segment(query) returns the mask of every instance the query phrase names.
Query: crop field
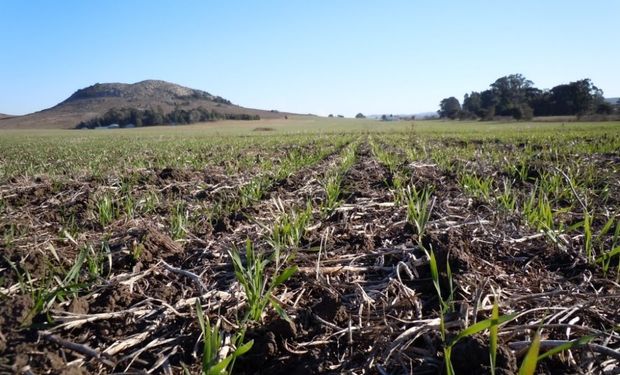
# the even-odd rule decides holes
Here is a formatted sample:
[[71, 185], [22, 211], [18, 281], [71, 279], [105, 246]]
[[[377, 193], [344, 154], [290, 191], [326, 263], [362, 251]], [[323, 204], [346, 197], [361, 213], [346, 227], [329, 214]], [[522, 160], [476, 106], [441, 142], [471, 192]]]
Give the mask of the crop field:
[[0, 133], [0, 373], [40, 374], [175, 373], [305, 374], [324, 373], [379, 374], [571, 373], [618, 374], [620, 368], [620, 123], [524, 123], [398, 122], [294, 119], [186, 127], [92, 131], [19, 131]]

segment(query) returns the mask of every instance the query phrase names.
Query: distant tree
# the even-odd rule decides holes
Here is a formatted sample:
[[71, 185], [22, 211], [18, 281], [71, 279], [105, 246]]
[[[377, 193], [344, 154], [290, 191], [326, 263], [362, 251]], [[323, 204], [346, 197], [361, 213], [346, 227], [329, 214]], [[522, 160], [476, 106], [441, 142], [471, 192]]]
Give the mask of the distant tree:
[[581, 80], [556, 86], [551, 89], [551, 99], [553, 107], [553, 111], [555, 115], [582, 115], [596, 110], [596, 106], [603, 101], [603, 91], [593, 85], [590, 79], [583, 79]]
[[603, 101], [597, 105], [596, 112], [598, 114], [603, 114], [608, 115], [613, 113], [614, 111], [614, 106], [611, 104], [607, 102]]
[[458, 117], [461, 110], [461, 106], [459, 100], [454, 97], [444, 98], [440, 103], [440, 109], [438, 112], [440, 118], [444, 118], [455, 119]]
[[481, 99], [481, 117], [486, 120], [492, 119], [495, 115], [495, 108], [498, 102], [498, 98], [495, 92], [489, 89], [484, 91], [480, 93]]
[[195, 109], [194, 109], [189, 112], [189, 123], [193, 123], [200, 122], [202, 119], [202, 114], [199, 110]]
[[528, 103], [523, 102], [519, 104], [519, 106], [514, 108], [512, 112], [513, 112], [513, 117], [518, 120], [529, 120], [533, 118], [533, 109], [530, 107]]
[[551, 99], [551, 94], [549, 90], [540, 90], [536, 88], [532, 88], [527, 91], [527, 101], [529, 105], [532, 109], [534, 116], [548, 116], [553, 115], [553, 111]]
[[361, 113], [357, 113], [359, 114], [356, 114], [355, 118], [358, 119], [363, 119], [367, 117]]
[[465, 94], [462, 107], [463, 111], [478, 117], [483, 117], [484, 114], [482, 110], [482, 103], [481, 94], [477, 92], [471, 92], [471, 94]]
[[210, 111], [202, 107], [187, 110], [177, 107], [173, 111], [166, 114], [160, 113], [161, 107], [156, 110], [150, 109], [143, 110], [134, 108], [113, 108], [109, 110], [101, 116], [80, 123], [75, 127], [80, 128], [92, 128], [114, 124], [118, 124], [122, 127], [129, 124], [137, 126], [147, 126], [169, 124], [186, 124], [204, 121], [211, 121], [221, 119], [246, 120], [259, 120], [261, 116], [241, 113], [242, 114], [229, 114]]
[[471, 112], [463, 110], [461, 110], [458, 114], [458, 119], [461, 120], [474, 120], [478, 118], [478, 116]]
[[491, 84], [489, 89], [481, 92], [472, 92], [464, 96], [462, 108], [459, 112], [458, 100], [452, 97], [442, 100], [438, 114], [443, 118], [456, 118], [467, 119], [478, 117], [484, 120], [492, 119], [496, 116], [508, 116], [518, 119], [529, 119], [534, 116], [581, 115], [592, 113], [606, 114], [615, 111], [620, 112], [620, 99], [615, 106], [605, 101], [602, 90], [595, 86], [589, 78], [556, 86], [549, 90], [542, 90], [534, 87], [532, 82], [520, 74], [513, 74], [499, 78]]
[[328, 116], [329, 118], [333, 118], [334, 117], [333, 114], [329, 114]]
[[157, 106], [156, 110], [154, 110], [153, 115], [153, 124], [155, 125], [164, 124], [164, 112], [161, 106]]
[[383, 114], [381, 117], [381, 121], [387, 121], [388, 119], [387, 115]]
[[527, 91], [532, 88], [533, 83], [520, 74], [512, 74], [498, 79], [491, 85], [491, 89], [495, 94], [497, 101], [495, 108], [495, 114], [503, 116], [512, 116], [518, 119], [523, 118], [525, 113], [531, 111], [527, 102]]
[[338, 118], [344, 118], [344, 116], [342, 115], [337, 115]]

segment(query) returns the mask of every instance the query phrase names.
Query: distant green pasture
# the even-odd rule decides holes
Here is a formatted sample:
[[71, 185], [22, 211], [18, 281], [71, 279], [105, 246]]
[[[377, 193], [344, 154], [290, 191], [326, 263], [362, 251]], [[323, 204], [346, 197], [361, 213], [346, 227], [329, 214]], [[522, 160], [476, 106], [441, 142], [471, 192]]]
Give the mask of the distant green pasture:
[[180, 126], [167, 126], [131, 129], [97, 130], [0, 130], [0, 181], [17, 176], [31, 176], [40, 174], [57, 175], [71, 175], [75, 173], [98, 174], [125, 168], [143, 168], [167, 166], [197, 168], [208, 163], [224, 163], [226, 158], [236, 157], [249, 149], [278, 149], [285, 145], [309, 142], [313, 138], [332, 137], [344, 134], [384, 133], [394, 136], [418, 137], [426, 139], [443, 138], [494, 140], [505, 142], [513, 142], [529, 140], [543, 140], [562, 146], [573, 138], [588, 138], [600, 146], [598, 151], [616, 147], [620, 136], [620, 122], [515, 122], [405, 121], [385, 122], [366, 119], [349, 119], [292, 116], [288, 120], [226, 121]]

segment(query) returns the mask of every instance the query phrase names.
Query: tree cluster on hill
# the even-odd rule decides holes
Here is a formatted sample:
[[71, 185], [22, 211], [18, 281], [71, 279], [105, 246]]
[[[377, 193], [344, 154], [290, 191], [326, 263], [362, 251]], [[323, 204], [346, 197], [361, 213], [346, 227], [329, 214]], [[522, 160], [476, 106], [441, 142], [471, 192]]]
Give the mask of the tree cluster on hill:
[[260, 120], [260, 115], [221, 113], [201, 107], [188, 110], [177, 108], [166, 114], [160, 106], [155, 109], [150, 109], [142, 110], [134, 108], [113, 108], [107, 111], [104, 115], [79, 123], [76, 127], [80, 129], [85, 128], [93, 129], [94, 128], [108, 126], [112, 124], [118, 124], [121, 128], [129, 125], [133, 125], [137, 127], [147, 126], [177, 124], [189, 124], [193, 123], [220, 120]]
[[488, 120], [497, 117], [507, 117], [519, 120], [524, 119], [530, 119], [535, 116], [555, 116], [574, 115], [581, 116], [589, 114], [612, 114], [615, 110], [613, 105], [605, 102], [602, 90], [595, 86], [589, 78], [556, 86], [549, 90], [542, 90], [534, 87], [533, 82], [527, 79], [522, 74], [514, 74], [497, 79], [486, 91], [465, 94], [462, 105], [455, 97], [446, 98], [441, 101], [438, 113], [441, 118], [458, 119], [478, 119]]
[[197, 90], [196, 90], [191, 94], [193, 95], [179, 97], [179, 99], [198, 99], [209, 100], [219, 104], [224, 104], [231, 105], [232, 103], [231, 101], [226, 99], [219, 96], [215, 96], [213, 97], [208, 93]]

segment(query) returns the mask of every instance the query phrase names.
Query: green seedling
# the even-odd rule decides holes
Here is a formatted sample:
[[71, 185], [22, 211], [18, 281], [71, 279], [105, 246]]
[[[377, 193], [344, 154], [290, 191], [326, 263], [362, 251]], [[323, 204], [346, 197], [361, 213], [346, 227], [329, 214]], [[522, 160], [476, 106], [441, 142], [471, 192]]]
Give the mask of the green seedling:
[[542, 360], [564, 351], [573, 349], [587, 344], [594, 339], [595, 336], [585, 336], [554, 347], [541, 354], [540, 355], [541, 343], [541, 335], [540, 330], [537, 330], [526, 355], [523, 360], [519, 370], [519, 375], [533, 375], [536, 370], [537, 364]]
[[461, 185], [467, 193], [474, 197], [482, 199], [488, 201], [490, 198], [490, 193], [492, 189], [493, 179], [492, 177], [483, 178], [471, 173], [462, 173], [459, 180]]
[[336, 174], [337, 175], [332, 175], [327, 178], [324, 184], [324, 188], [326, 197], [325, 201], [323, 204], [323, 211], [327, 214], [331, 213], [338, 205], [341, 192], [341, 179], [340, 175]]
[[[611, 263], [612, 259], [615, 257], [620, 257], [620, 246], [618, 246], [607, 252], [599, 256], [596, 260], [596, 262], [600, 264], [602, 268], [605, 275], [609, 270]], [[618, 268], [618, 273], [620, 276], [620, 263], [619, 261]]]
[[491, 339], [490, 352], [492, 368], [495, 368], [495, 361], [497, 349], [497, 332], [498, 326], [503, 324], [515, 318], [517, 314], [512, 314], [508, 315], [498, 316], [496, 318], [493, 317], [476, 323], [464, 329], [455, 337], [449, 341], [444, 350], [446, 361], [446, 371], [450, 374], [455, 374], [451, 364], [451, 356], [452, 348], [461, 340], [467, 337], [469, 337], [488, 329], [491, 333]]
[[183, 239], [187, 234], [187, 227], [188, 219], [186, 209], [185, 211], [184, 203], [180, 202], [175, 205], [170, 221], [170, 229], [171, 235], [174, 240]]
[[155, 212], [157, 207], [158, 206], [160, 201], [157, 193], [153, 191], [148, 191], [142, 200], [140, 200], [139, 205], [141, 206], [143, 214], [151, 214]]
[[528, 223], [538, 231], [542, 230], [549, 231], [554, 230], [554, 215], [552, 207], [548, 199], [544, 193], [535, 188], [523, 204], [522, 211]]
[[528, 178], [529, 170], [528, 164], [529, 165], [527, 161], [522, 160], [519, 164], [513, 165], [511, 165], [511, 169], [515, 172], [519, 179], [522, 183], [527, 182]]
[[489, 343], [490, 357], [491, 371], [492, 375], [495, 374], [497, 358], [498, 342], [498, 338], [499, 334], [498, 330], [499, 318], [499, 308], [498, 297], [496, 296], [494, 300], [491, 317], [491, 322], [492, 324], [489, 328]]
[[113, 200], [110, 196], [106, 194], [101, 199], [96, 202], [96, 206], [97, 210], [99, 223], [104, 227], [110, 224], [116, 217], [115, 209]]
[[430, 218], [434, 204], [434, 199], [431, 198], [431, 191], [426, 189], [419, 190], [414, 186], [410, 185], [402, 193], [406, 201], [407, 207], [407, 219], [416, 229], [416, 233], [418, 236], [418, 241], [421, 245], [426, 226]]
[[268, 177], [262, 176], [252, 180], [239, 188], [239, 196], [241, 200], [241, 206], [245, 207], [249, 206], [262, 199], [264, 193], [267, 188], [271, 183]]
[[540, 331], [537, 331], [535, 334], [529, 349], [526, 355], [523, 360], [521, 365], [519, 369], [519, 375], [532, 375], [535, 373], [538, 361], [538, 357], [539, 355], [541, 338]]
[[202, 364], [202, 375], [219, 375], [232, 373], [235, 359], [249, 351], [253, 345], [253, 340], [242, 344], [244, 334], [242, 333], [235, 335], [233, 341], [241, 346], [236, 347], [232, 354], [228, 355], [220, 359], [220, 354], [223, 344], [223, 339], [220, 332], [219, 322], [214, 326], [212, 326], [209, 319], [204, 313], [199, 301], [197, 301], [195, 306], [203, 339]]
[[450, 291], [448, 297], [444, 299], [441, 289], [437, 261], [434, 253], [431, 248], [427, 253], [429, 260], [432, 281], [440, 301], [440, 333], [444, 346], [444, 354], [446, 370], [447, 374], [454, 374], [454, 370], [452, 366], [451, 355], [454, 345], [463, 338], [471, 336], [488, 329], [490, 330], [490, 358], [493, 369], [495, 366], [497, 347], [497, 336], [498, 338], [497, 326], [514, 319], [517, 314], [499, 316], [498, 311], [497, 300], [493, 309], [491, 318], [476, 323], [466, 328], [460, 332], [453, 338], [449, 340], [445, 322], [445, 318], [447, 314], [454, 311], [454, 289], [452, 281], [452, 274], [448, 259], [446, 260], [448, 278]]
[[123, 211], [128, 219], [130, 219], [134, 217], [135, 207], [136, 209], [136, 203], [131, 194], [128, 194], [123, 197], [122, 201]]
[[22, 293], [30, 295], [34, 305], [23, 320], [22, 324], [28, 325], [35, 316], [50, 309], [56, 300], [64, 301], [68, 299], [77, 297], [80, 291], [86, 288], [90, 279], [83, 279], [82, 274], [83, 267], [89, 260], [89, 248], [84, 247], [78, 254], [71, 268], [67, 272], [61, 266], [54, 266], [49, 262], [44, 275], [36, 283], [28, 271], [19, 267], [13, 262], [6, 258], [5, 260], [17, 275], [18, 280]]
[[281, 285], [297, 272], [297, 266], [293, 266], [282, 269], [275, 267], [270, 277], [267, 269], [271, 261], [255, 249], [251, 241], [247, 239], [245, 253], [245, 263], [242, 261], [240, 252], [235, 248], [229, 251], [232, 261], [236, 278], [244, 290], [246, 297], [247, 311], [244, 320], [248, 319], [257, 322], [262, 322], [264, 312], [267, 306], [271, 305], [281, 317], [288, 319], [287, 315], [275, 299], [272, 294], [276, 287]]
[[509, 212], [514, 212], [516, 208], [517, 201], [516, 197], [516, 193], [513, 191], [512, 184], [509, 180], [505, 179], [503, 183], [503, 189], [500, 194], [496, 198], [497, 200], [503, 208]]
[[299, 211], [292, 211], [289, 213], [283, 213], [277, 220], [271, 229], [271, 235], [269, 241], [272, 246], [277, 252], [286, 247], [295, 248], [299, 246], [312, 217], [312, 206], [311, 202], [307, 202], [305, 210]]

